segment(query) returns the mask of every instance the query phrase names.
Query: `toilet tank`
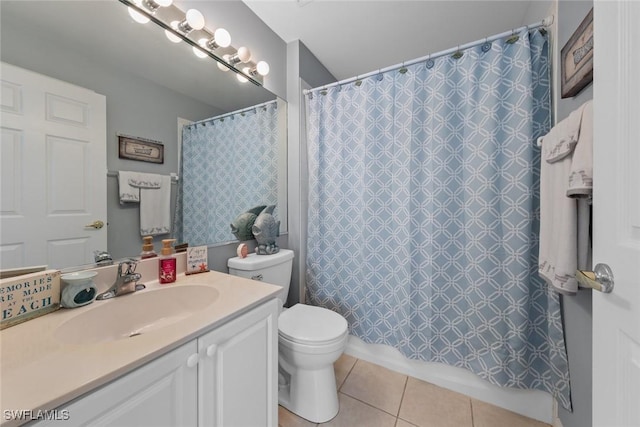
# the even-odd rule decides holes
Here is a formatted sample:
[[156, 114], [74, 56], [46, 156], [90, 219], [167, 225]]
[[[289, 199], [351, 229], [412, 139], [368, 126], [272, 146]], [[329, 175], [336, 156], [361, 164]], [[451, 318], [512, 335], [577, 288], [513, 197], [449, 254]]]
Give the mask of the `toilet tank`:
[[247, 278], [281, 286], [283, 287], [282, 292], [278, 294], [278, 298], [284, 303], [287, 299], [290, 285], [294, 252], [287, 249], [282, 249], [275, 254], [269, 255], [258, 255], [254, 253], [249, 255], [245, 258], [235, 257], [228, 259], [229, 274]]

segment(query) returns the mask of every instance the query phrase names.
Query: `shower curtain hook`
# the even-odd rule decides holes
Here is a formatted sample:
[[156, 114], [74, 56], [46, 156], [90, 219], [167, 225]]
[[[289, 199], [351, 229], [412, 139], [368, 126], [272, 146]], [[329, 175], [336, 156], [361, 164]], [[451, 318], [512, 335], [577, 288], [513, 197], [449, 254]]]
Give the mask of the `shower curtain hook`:
[[519, 40], [519, 36], [515, 34], [515, 29], [516, 28], [512, 29], [512, 34], [506, 41], [507, 44], [513, 44], [517, 41]]
[[427, 69], [431, 69], [434, 65], [435, 64], [433, 60], [432, 58], [431, 60], [431, 54], [429, 54], [425, 63], [425, 68]]
[[359, 76], [356, 77], [355, 86], [359, 87], [360, 85], [361, 87], [362, 81], [359, 77]]
[[485, 40], [481, 48], [482, 51], [486, 53], [487, 52], [491, 49], [492, 44], [488, 41], [488, 37], [485, 37]]
[[400, 67], [399, 71], [401, 74], [405, 74], [408, 70], [405, 66], [403, 60], [401, 68]]
[[460, 51], [460, 45], [458, 45], [455, 52], [452, 54], [452, 58], [458, 60], [456, 59], [460, 59], [463, 55], [463, 52]]

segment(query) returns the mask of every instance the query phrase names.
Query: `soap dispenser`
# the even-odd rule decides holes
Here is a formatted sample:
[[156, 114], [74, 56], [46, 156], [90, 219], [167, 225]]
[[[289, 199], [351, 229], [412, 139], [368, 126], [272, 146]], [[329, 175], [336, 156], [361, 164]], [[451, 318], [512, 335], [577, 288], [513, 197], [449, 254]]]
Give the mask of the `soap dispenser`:
[[175, 241], [175, 239], [164, 239], [162, 242], [161, 256], [159, 260], [159, 281], [161, 284], [172, 283], [176, 281], [177, 269], [177, 264], [172, 245]]
[[142, 251], [139, 258], [144, 259], [156, 257], [157, 257], [157, 253], [154, 250], [153, 241], [153, 237], [151, 236], [144, 236], [143, 239]]

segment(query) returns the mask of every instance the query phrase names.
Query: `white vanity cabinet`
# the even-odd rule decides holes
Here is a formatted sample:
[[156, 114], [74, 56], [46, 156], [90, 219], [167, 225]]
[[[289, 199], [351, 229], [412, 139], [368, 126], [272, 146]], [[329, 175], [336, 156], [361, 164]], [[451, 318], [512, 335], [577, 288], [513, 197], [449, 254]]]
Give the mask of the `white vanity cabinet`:
[[58, 409], [58, 418], [68, 415], [68, 420], [42, 421], [35, 424], [39, 427], [52, 425], [77, 426], [98, 426], [136, 427], [147, 426], [206, 427], [213, 426], [230, 427], [277, 426], [277, 331], [278, 301], [272, 299], [131, 372], [120, 378]]
[[198, 338], [200, 361], [198, 368], [198, 389], [199, 425], [210, 427], [277, 427], [277, 321], [279, 305], [276, 299], [271, 301], [216, 329]]
[[68, 426], [193, 426], [197, 426], [197, 343], [192, 341], [112, 382], [60, 408], [54, 414], [58, 421], [38, 421], [37, 426], [61, 425]]

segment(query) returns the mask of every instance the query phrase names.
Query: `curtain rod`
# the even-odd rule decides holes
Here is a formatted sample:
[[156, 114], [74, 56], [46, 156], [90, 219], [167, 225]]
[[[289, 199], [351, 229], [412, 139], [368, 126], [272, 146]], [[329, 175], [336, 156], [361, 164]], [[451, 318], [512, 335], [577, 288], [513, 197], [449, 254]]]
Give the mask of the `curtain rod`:
[[277, 102], [277, 99], [268, 101], [252, 106], [242, 109], [227, 113], [217, 116], [190, 123], [190, 124], [184, 126], [192, 126], [200, 124], [206, 124], [206, 123], [225, 118], [229, 116], [240, 114], [249, 111]]
[[491, 42], [501, 38], [513, 35], [521, 31], [550, 26], [554, 20], [554, 16], [550, 15], [541, 21], [492, 36], [461, 45], [455, 47], [398, 64], [394, 65], [354, 77], [349, 78], [312, 89], [306, 89], [302, 92], [307, 95], [317, 91], [340, 85], [343, 85], [386, 72], [395, 70], [428, 60], [440, 57], [470, 48], [487, 42]]

